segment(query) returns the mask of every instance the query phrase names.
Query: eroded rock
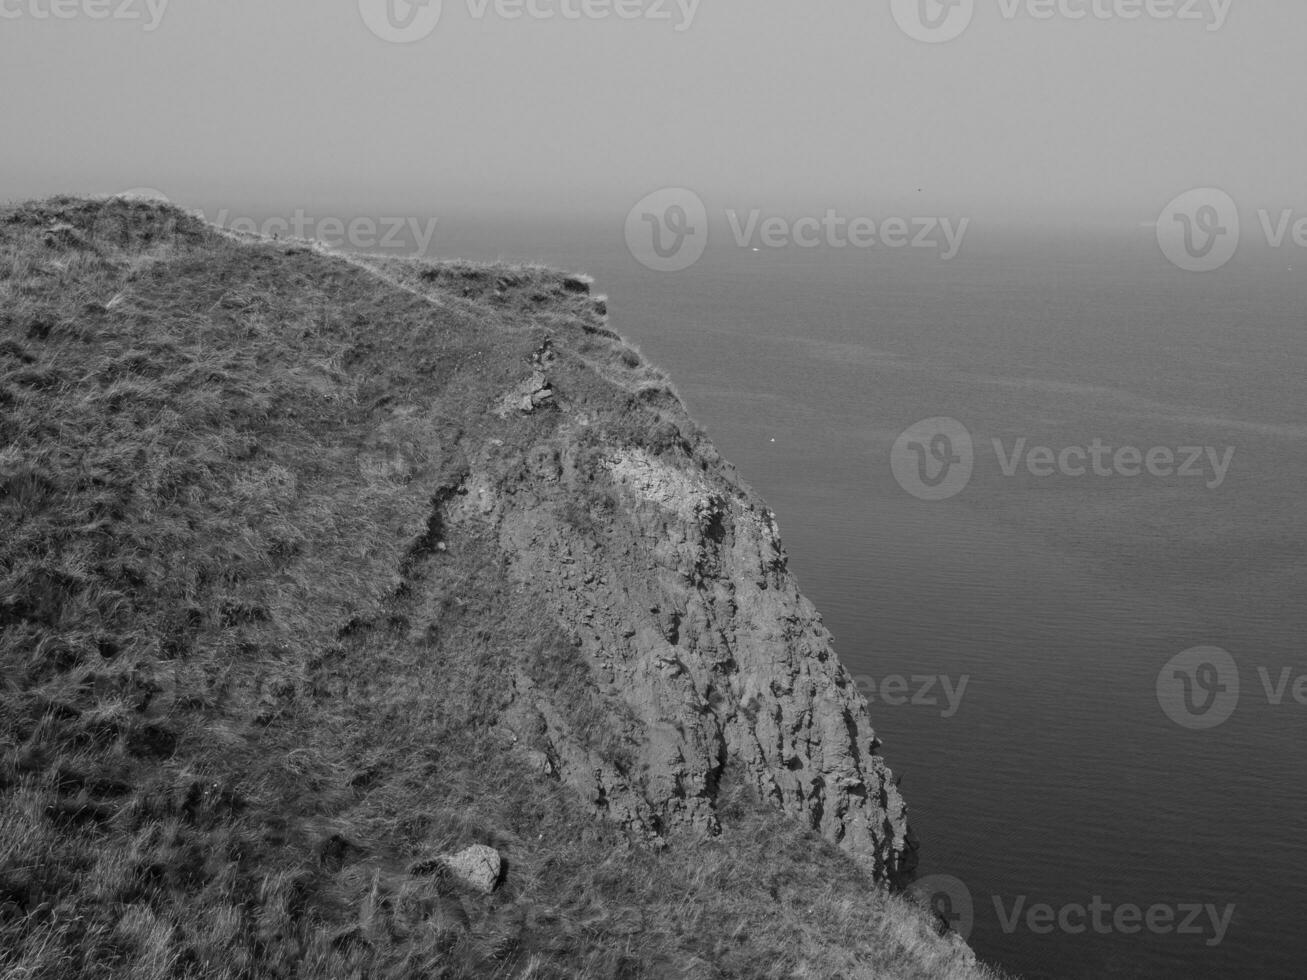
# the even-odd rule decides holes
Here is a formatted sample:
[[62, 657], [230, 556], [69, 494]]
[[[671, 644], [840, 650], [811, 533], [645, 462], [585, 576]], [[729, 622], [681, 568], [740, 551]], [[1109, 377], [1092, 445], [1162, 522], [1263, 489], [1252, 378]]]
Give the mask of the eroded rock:
[[[702, 465], [687, 446], [670, 450], [604, 445], [583, 449], [579, 427], [554, 436], [547, 483], [534, 479], [530, 506], [510, 506], [514, 494], [503, 488], [492, 491], [504, 506], [465, 518], [492, 525], [514, 582], [552, 612], [552, 627], [572, 637], [576, 655], [585, 666], [585, 690], [562, 693], [532, 681], [528, 663], [513, 680], [513, 705], [500, 722], [515, 732], [539, 771], [547, 771], [541, 758], [600, 813], [653, 843], [680, 832], [716, 834], [716, 789], [730, 763], [764, 796], [854, 855], [882, 880], [901, 879], [915, 859], [904, 802], [884, 762], [861, 695], [833, 651], [831, 637], [790, 574], [773, 514], [723, 466]], [[468, 485], [494, 487], [494, 478], [474, 467]], [[578, 703], [602, 723], [577, 718]]]
[[498, 851], [486, 845], [472, 845], [454, 854], [444, 854], [415, 862], [408, 871], [415, 875], [430, 875], [443, 866], [460, 883], [484, 894], [491, 894], [498, 885], [503, 871], [503, 861]]

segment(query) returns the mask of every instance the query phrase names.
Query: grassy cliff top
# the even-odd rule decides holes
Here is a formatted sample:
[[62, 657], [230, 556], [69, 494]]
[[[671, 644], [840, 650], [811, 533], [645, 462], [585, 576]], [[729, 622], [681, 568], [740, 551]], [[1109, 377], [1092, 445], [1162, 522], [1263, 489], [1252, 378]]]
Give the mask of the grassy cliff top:
[[[566, 414], [594, 420], [592, 440], [659, 450], [672, 443], [706, 472], [727, 472], [660, 374], [605, 326], [604, 307], [581, 278], [539, 268], [418, 263], [333, 256], [304, 243], [238, 239], [167, 205], [59, 198], [0, 211], [0, 975], [18, 977], [707, 977], [983, 977], [964, 948], [938, 937], [925, 913], [885, 890], [815, 831], [778, 811], [726, 765], [714, 790], [721, 834], [648, 843], [611, 821], [502, 733], [512, 672], [570, 698], [576, 728], [606, 733], [593, 750], [607, 760], [635, 751], [576, 678], [587, 669], [530, 593], [475, 531], [445, 527], [432, 504], [480, 451], [529, 513], [535, 450]], [[489, 896], [422, 869], [424, 858], [474, 843], [494, 846], [508, 862], [502, 885]], [[555, 359], [552, 396], [533, 411], [529, 381], [542, 350]], [[601, 522], [609, 499], [566, 513], [577, 528]]]

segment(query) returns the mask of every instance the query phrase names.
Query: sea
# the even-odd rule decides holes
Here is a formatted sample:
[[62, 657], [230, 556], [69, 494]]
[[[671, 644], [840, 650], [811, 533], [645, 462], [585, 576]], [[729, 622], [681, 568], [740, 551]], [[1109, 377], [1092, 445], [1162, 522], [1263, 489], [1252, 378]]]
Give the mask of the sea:
[[1307, 963], [1307, 434], [1307, 252], [1245, 244], [1223, 268], [1187, 272], [1166, 258], [1153, 229], [1136, 224], [1041, 230], [971, 228], [956, 256], [914, 247], [742, 247], [729, 227], [714, 227], [699, 260], [676, 272], [652, 270], [626, 246], [625, 217], [469, 216], [444, 218], [429, 247], [433, 256], [536, 261], [591, 274], [609, 299], [612, 326], [668, 371], [693, 415], [776, 513], [793, 570], [835, 637], [837, 651], [867, 697], [884, 756], [899, 777], [919, 840], [921, 890], [983, 958], [1025, 979], [1301, 977]]

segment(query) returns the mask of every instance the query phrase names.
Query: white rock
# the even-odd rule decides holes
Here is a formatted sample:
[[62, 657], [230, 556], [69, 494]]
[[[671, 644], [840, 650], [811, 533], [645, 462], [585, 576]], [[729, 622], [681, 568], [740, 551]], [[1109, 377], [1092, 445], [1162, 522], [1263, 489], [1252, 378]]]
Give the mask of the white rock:
[[465, 884], [486, 894], [493, 892], [499, 880], [502, 868], [502, 860], [496, 849], [483, 845], [473, 845], [453, 855], [443, 855], [438, 859], [453, 875]]

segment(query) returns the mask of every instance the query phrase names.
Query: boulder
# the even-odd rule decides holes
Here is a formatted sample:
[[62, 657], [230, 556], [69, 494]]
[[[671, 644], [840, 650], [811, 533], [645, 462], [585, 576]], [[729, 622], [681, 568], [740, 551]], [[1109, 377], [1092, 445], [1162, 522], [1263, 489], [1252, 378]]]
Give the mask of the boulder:
[[439, 866], [445, 867], [452, 876], [465, 885], [484, 894], [491, 894], [498, 885], [503, 868], [503, 861], [497, 850], [485, 845], [472, 845], [455, 854], [443, 854], [431, 860], [418, 862], [409, 869], [412, 874], [430, 874]]

